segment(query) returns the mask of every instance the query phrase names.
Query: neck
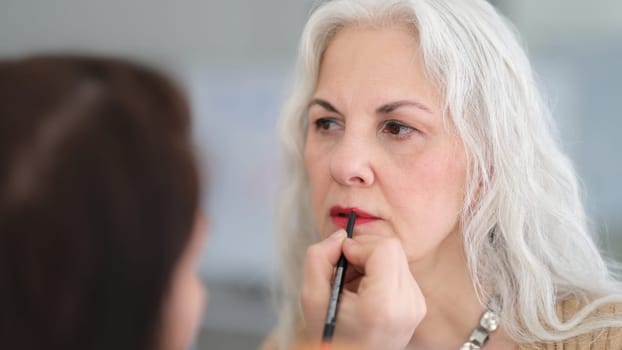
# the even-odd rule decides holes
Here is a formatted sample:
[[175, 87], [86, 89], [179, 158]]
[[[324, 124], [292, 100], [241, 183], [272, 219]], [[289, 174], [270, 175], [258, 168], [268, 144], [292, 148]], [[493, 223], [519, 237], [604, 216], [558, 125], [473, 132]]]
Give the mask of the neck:
[[427, 308], [427, 315], [414, 332], [409, 348], [416, 349], [458, 349], [466, 341], [473, 330], [478, 323], [484, 308], [479, 302], [469, 273], [460, 235], [456, 233], [450, 235], [444, 240], [435, 253], [422, 260], [411, 262], [410, 269], [425, 296]]

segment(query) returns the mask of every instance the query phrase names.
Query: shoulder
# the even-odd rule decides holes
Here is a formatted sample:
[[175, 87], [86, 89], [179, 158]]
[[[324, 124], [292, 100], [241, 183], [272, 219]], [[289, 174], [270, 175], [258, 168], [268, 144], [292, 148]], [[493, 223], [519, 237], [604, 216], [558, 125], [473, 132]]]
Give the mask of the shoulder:
[[[567, 343], [566, 347], [574, 345], [579, 349], [583, 348], [593, 350], [613, 349], [618, 350], [622, 349], [622, 327], [605, 327], [570, 339], [563, 343]], [[617, 316], [622, 317], [622, 303], [609, 303], [598, 308], [590, 314], [589, 318], [595, 319], [613, 317]], [[563, 301], [558, 309], [561, 319], [567, 321], [577, 314], [585, 305], [585, 303], [574, 299]]]
[[[622, 327], [606, 327], [606, 326], [557, 343], [545, 343], [520, 346], [520, 350], [545, 350], [568, 349], [599, 350], [618, 350], [622, 349]], [[585, 302], [582, 302], [576, 299], [570, 299], [558, 303], [557, 312], [562, 321], [568, 321], [579, 312], [585, 306]], [[588, 316], [590, 319], [609, 318], [618, 316], [622, 318], [622, 303], [609, 303], [598, 308]]]
[[[574, 316], [582, 309], [587, 305], [586, 301], [579, 299], [574, 298], [570, 299], [564, 300], [558, 303], [557, 308], [557, 313], [561, 320], [566, 321], [570, 320]], [[590, 314], [590, 317], [622, 315], [622, 303], [605, 303]]]

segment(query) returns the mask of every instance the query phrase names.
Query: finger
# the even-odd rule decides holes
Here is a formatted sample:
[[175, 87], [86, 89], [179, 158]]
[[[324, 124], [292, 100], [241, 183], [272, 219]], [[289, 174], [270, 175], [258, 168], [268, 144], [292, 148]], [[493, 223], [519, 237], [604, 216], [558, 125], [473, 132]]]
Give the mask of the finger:
[[363, 277], [365, 277], [363, 275], [359, 275], [359, 276], [352, 278], [349, 280], [344, 282], [344, 289], [355, 293], [358, 291], [361, 282]]
[[360, 268], [354, 265], [349, 263], [345, 274], [344, 281], [346, 283], [348, 283], [354, 280], [359, 279], [363, 276], [363, 270]]
[[303, 282], [301, 292], [301, 301], [306, 320], [312, 324], [321, 323], [328, 305], [333, 274], [334, 268], [342, 252], [341, 246], [343, 241], [347, 236], [345, 230], [341, 229], [326, 239], [311, 246], [307, 250], [304, 263]]
[[343, 242], [343, 252], [350, 264], [363, 273], [367, 279], [372, 278], [386, 279], [395, 278], [394, 282], [400, 282], [396, 279], [404, 273], [408, 266], [404, 251], [399, 240], [392, 238], [377, 238], [379, 239], [360, 241], [349, 239]]
[[345, 230], [340, 229], [327, 238], [309, 247], [306, 252], [304, 263], [304, 274], [303, 276], [305, 283], [310, 283], [314, 286], [319, 287], [325, 283], [330, 284], [332, 275], [335, 267], [342, 253], [342, 244], [347, 236]]

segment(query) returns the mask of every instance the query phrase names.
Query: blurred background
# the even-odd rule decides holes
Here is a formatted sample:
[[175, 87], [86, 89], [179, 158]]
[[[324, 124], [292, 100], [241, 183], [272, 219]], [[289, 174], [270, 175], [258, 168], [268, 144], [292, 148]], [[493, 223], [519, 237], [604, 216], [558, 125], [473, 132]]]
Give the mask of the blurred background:
[[[280, 166], [275, 126], [281, 103], [289, 90], [298, 36], [314, 2], [309, 0], [176, 0], [109, 0], [105, 1], [77, 0], [0, 0], [0, 57], [17, 57], [44, 52], [75, 52], [122, 56], [148, 63], [175, 75], [187, 89], [194, 110], [196, 141], [204, 167], [204, 177], [209, 180], [209, 194], [205, 198], [205, 206], [210, 218], [210, 235], [201, 262], [201, 271], [210, 291], [209, 308], [196, 349], [255, 349], [276, 322], [276, 304], [270, 292], [278, 281], [278, 259], [275, 255], [273, 221]], [[594, 229], [599, 232], [603, 246], [613, 257], [622, 258], [622, 191], [619, 181], [622, 177], [622, 118], [619, 105], [622, 98], [622, 0], [490, 0], [514, 23], [521, 34], [555, 112], [564, 147], [574, 160], [584, 185], [586, 201]]]

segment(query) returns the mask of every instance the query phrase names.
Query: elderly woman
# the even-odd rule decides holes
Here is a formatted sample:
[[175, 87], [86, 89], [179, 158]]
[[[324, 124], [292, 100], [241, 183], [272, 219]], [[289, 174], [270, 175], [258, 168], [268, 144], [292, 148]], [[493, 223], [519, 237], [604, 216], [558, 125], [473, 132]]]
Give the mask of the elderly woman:
[[[282, 205], [283, 305], [276, 335], [264, 348], [290, 348], [295, 341], [319, 342], [330, 296], [334, 267], [342, 253], [350, 263], [338, 310], [335, 341], [366, 349], [566, 349], [622, 349], [622, 289], [602, 258], [587, 227], [575, 172], [551, 132], [551, 118], [536, 85], [528, 59], [507, 22], [484, 0], [334, 0], [317, 7], [306, 25], [300, 44], [297, 81], [292, 95], [286, 105], [281, 126], [289, 179]], [[358, 215], [352, 239], [344, 237], [345, 216], [353, 211]]]

